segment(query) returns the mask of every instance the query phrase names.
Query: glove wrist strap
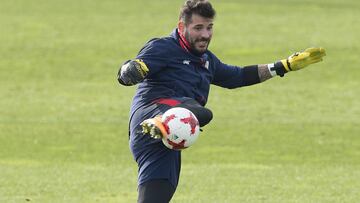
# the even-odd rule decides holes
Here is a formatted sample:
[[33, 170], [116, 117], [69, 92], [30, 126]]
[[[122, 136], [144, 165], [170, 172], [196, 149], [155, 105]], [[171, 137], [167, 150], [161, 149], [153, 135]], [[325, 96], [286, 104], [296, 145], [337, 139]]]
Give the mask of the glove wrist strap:
[[272, 64], [268, 64], [267, 66], [270, 73], [272, 77], [278, 76], [277, 75], [277, 73], [274, 67], [274, 63], [270, 63]]
[[279, 61], [281, 62], [283, 66], [286, 71], [287, 72], [291, 71], [290, 64], [290, 63], [288, 59], [284, 59]]
[[284, 66], [283, 62], [282, 61], [278, 61], [272, 64], [268, 64], [268, 68], [270, 73], [273, 77], [277, 75], [280, 75], [278, 76], [283, 77], [285, 73], [289, 72], [288, 71]]

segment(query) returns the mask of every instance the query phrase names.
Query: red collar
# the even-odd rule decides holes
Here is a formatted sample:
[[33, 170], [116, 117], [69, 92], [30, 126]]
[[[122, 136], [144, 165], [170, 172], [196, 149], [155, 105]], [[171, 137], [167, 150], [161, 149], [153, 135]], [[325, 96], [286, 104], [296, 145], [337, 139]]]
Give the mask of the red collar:
[[188, 42], [183, 34], [178, 31], [180, 30], [177, 30], [179, 37], [179, 42], [181, 47], [188, 52], [190, 52], [191, 49], [190, 46], [189, 42]]

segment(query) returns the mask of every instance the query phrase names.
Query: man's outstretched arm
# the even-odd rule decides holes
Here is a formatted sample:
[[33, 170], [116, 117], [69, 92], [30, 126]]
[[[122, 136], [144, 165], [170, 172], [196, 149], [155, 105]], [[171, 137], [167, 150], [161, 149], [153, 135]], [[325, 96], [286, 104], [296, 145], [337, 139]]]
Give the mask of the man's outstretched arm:
[[304, 68], [311, 64], [319, 62], [323, 60], [322, 58], [326, 55], [325, 49], [321, 48], [309, 48], [302, 52], [298, 52], [290, 56], [286, 59], [281, 60], [272, 64], [262, 64], [258, 65], [258, 71], [260, 82], [262, 82], [271, 78], [277, 75], [281, 77], [283, 77], [285, 73], [292, 71], [296, 71]]

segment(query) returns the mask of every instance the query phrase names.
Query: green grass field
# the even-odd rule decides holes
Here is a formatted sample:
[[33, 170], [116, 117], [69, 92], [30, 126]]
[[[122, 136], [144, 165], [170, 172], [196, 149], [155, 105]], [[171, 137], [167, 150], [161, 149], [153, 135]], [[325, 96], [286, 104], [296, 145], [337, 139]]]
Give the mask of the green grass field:
[[[212, 109], [215, 117], [211, 124], [207, 126], [196, 144], [183, 152], [183, 166], [179, 186], [172, 202], [355, 202], [360, 201], [360, 50], [359, 35], [360, 3], [356, 0], [320, 0], [316, 1], [274, 0], [212, 0], [217, 12], [214, 35], [210, 48], [223, 62], [240, 66], [261, 63], [269, 63], [311, 46], [321, 46], [328, 50], [324, 62], [301, 71], [289, 74], [252, 87], [230, 90], [212, 87], [207, 106]], [[101, 202], [135, 202], [137, 197], [136, 187], [137, 167], [129, 151], [127, 132], [128, 112], [135, 87], [122, 87], [117, 84], [116, 74], [120, 63], [135, 56], [144, 43], [151, 38], [168, 35], [177, 24], [178, 10], [184, 1], [135, 1], [113, 0], [98, 1], [42, 0], [29, 1], [19, 0], [0, 0], [0, 202], [78, 202], [82, 203]]]

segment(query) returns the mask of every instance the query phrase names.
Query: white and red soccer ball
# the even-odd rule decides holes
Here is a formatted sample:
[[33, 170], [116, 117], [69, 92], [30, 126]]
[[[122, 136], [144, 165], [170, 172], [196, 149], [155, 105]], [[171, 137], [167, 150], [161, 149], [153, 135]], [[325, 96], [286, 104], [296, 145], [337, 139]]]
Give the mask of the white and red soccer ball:
[[181, 150], [189, 147], [195, 143], [199, 136], [199, 132], [200, 128], [199, 123], [197, 119], [193, 113], [187, 109], [179, 107], [175, 107], [168, 110], [162, 116], [162, 122], [167, 133], [167, 135], [163, 136], [162, 141], [166, 147], [176, 150]]

